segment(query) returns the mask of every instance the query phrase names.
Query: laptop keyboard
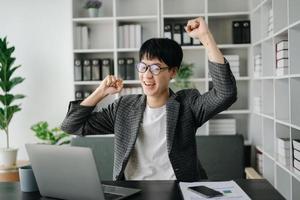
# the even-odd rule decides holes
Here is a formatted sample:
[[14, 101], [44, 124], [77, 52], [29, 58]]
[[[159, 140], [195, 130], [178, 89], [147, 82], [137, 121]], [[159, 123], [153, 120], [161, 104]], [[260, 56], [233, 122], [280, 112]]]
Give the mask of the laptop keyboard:
[[120, 198], [121, 197], [123, 196], [121, 195], [120, 195], [109, 193], [104, 193], [105, 200], [115, 200]]

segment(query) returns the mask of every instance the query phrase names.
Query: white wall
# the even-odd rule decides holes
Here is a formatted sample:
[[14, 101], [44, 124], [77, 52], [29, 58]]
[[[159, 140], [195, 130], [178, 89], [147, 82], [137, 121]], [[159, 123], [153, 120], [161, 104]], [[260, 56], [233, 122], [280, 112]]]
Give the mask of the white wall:
[[[26, 78], [24, 82], [11, 91], [14, 93], [26, 94], [26, 98], [20, 101], [22, 110], [14, 115], [10, 125], [10, 134], [11, 146], [19, 148], [18, 159], [28, 159], [25, 149], [24, 144], [38, 141], [34, 134], [30, 129], [30, 126], [39, 121], [43, 120], [48, 121], [51, 127], [60, 125], [67, 111], [68, 103], [73, 97], [72, 43], [71, 1], [69, 0], [0, 0], [0, 38], [6, 36], [9, 41], [16, 49], [14, 55], [16, 58], [16, 64], [23, 65], [17, 71], [16, 75], [20, 75]], [[0, 147], [5, 147], [5, 134], [1, 130], [0, 135]]]

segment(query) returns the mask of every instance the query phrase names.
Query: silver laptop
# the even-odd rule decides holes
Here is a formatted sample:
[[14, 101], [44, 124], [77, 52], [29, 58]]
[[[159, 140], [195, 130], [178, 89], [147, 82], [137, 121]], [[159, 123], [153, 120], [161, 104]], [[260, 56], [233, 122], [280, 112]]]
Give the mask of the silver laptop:
[[93, 200], [122, 199], [142, 191], [140, 189], [103, 185], [99, 179], [98, 173], [92, 152], [90, 148], [83, 147], [61, 146], [41, 144], [26, 144], [26, 147], [32, 167], [39, 189], [41, 196], [47, 197], [75, 200]]

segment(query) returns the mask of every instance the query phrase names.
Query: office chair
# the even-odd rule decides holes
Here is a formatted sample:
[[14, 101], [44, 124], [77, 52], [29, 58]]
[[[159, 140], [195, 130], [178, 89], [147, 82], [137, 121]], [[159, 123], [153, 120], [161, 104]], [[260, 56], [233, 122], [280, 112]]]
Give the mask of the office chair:
[[208, 136], [196, 136], [198, 158], [206, 172], [209, 180], [229, 180], [236, 179], [245, 178], [244, 167], [244, 141], [242, 135], [210, 135]]
[[114, 143], [114, 137], [105, 135], [106, 136], [87, 136], [83, 137], [77, 136], [72, 138], [71, 141], [71, 146], [75, 146], [88, 147], [92, 149], [94, 157], [98, 171], [100, 178], [100, 180], [113, 180], [113, 175]]

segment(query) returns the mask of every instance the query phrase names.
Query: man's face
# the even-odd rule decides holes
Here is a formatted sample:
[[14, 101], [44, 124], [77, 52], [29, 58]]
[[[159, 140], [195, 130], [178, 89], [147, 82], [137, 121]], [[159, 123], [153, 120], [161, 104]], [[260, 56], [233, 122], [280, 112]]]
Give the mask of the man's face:
[[154, 64], [162, 68], [168, 67], [165, 63], [156, 59], [149, 60], [145, 58], [144, 58], [140, 61], [144, 63], [148, 66], [148, 67], [147, 71], [143, 73], [139, 72], [139, 79], [143, 88], [145, 95], [153, 97], [159, 97], [168, 93], [170, 80], [175, 77], [176, 73], [176, 72], [175, 68], [171, 69], [161, 69], [159, 74], [155, 75], [150, 72], [149, 66]]

